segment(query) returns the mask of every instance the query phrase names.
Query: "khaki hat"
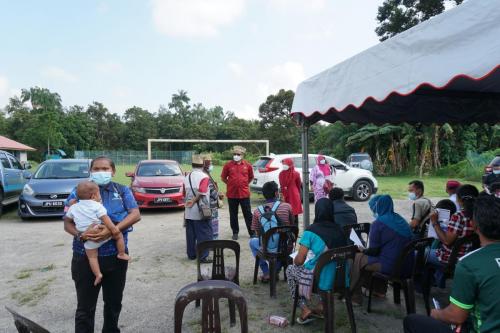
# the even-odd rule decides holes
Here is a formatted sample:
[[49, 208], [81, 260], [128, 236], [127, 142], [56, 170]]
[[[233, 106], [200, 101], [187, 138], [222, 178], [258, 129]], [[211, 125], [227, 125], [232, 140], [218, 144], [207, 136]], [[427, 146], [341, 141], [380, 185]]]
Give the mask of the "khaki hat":
[[233, 154], [245, 154], [246, 150], [244, 147], [240, 146], [234, 146], [233, 149]]
[[202, 155], [197, 154], [193, 154], [192, 157], [192, 164], [203, 165], [203, 159]]
[[212, 157], [211, 154], [203, 154], [201, 155], [204, 161], [212, 161]]

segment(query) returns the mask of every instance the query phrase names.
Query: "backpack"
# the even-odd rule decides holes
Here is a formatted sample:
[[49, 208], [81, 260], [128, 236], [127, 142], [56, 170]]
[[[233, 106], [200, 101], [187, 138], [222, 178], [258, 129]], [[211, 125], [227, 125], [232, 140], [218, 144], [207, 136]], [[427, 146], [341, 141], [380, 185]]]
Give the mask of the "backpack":
[[[261, 215], [259, 220], [260, 224], [260, 230], [261, 240], [265, 232], [274, 227], [282, 226], [282, 222], [277, 215], [276, 212], [280, 204], [277, 200], [271, 208], [265, 205], [259, 206], [258, 209]], [[270, 252], [277, 252], [278, 248], [279, 240], [279, 235], [275, 234], [269, 238], [267, 246], [267, 250]]]

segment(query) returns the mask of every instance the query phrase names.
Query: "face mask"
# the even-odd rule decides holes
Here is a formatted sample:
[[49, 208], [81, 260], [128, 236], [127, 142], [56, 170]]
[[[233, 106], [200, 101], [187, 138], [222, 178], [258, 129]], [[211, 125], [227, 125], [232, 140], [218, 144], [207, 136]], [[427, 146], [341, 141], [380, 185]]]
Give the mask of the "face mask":
[[283, 170], [285, 170], [285, 171], [289, 170], [289, 166], [285, 164], [283, 166]]
[[417, 197], [415, 193], [413, 192], [409, 192], [408, 196], [409, 200], [413, 200], [413, 201], [417, 199]]
[[496, 169], [498, 170], [493, 170], [493, 174], [498, 175], [500, 174], [500, 169]]
[[211, 165], [208, 167], [208, 171], [210, 172], [213, 171], [213, 167], [214, 169], [213, 165]]
[[326, 160], [321, 160], [319, 163], [323, 165], [326, 164]]
[[237, 162], [241, 161], [241, 155], [234, 155], [233, 158], [233, 160]]
[[104, 185], [108, 184], [111, 180], [112, 176], [112, 173], [107, 171], [102, 171], [100, 172], [91, 172], [91, 180], [97, 184], [98, 185]]

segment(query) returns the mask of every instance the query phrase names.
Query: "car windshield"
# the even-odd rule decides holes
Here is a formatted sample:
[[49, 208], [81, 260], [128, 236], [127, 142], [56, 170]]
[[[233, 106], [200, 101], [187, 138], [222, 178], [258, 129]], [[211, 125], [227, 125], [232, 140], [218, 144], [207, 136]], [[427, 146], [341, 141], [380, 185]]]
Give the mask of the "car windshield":
[[353, 155], [355, 156], [351, 156], [350, 160], [352, 161], [350, 162], [360, 162], [364, 160], [370, 160], [369, 156], [365, 155]]
[[164, 176], [177, 176], [181, 175], [181, 171], [178, 165], [173, 163], [149, 163], [140, 165], [137, 172], [137, 176], [147, 177]]
[[262, 157], [252, 165], [256, 168], [265, 168], [267, 164], [270, 160], [270, 158]]
[[37, 171], [34, 176], [35, 179], [59, 179], [82, 178], [89, 178], [89, 164], [86, 162], [49, 162], [41, 165]]

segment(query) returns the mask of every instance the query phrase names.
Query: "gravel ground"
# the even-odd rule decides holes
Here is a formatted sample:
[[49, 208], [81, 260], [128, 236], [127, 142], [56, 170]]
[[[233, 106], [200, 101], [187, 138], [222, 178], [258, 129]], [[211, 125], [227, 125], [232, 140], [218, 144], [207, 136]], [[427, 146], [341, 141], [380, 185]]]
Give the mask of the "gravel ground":
[[[42, 220], [23, 222], [16, 218], [3, 217], [0, 221], [0, 264], [2, 268], [0, 279], [0, 332], [15, 332], [12, 319], [3, 306], [10, 306], [53, 332], [73, 332], [73, 321], [76, 304], [76, 296], [70, 272], [71, 248], [71, 237], [64, 232], [62, 220]], [[196, 280], [196, 264], [186, 259], [184, 231], [182, 227], [183, 210], [143, 212], [141, 220], [130, 235], [130, 253], [133, 259], [129, 268], [120, 323], [123, 332], [173, 332], [173, 312], [175, 296], [180, 288]], [[291, 317], [291, 303], [286, 283], [278, 282], [278, 299], [269, 299], [269, 285], [252, 285], [253, 258], [248, 248], [248, 236], [240, 234], [241, 255], [240, 282], [248, 303], [250, 332], [273, 332], [278, 331], [301, 332], [322, 332], [323, 321], [319, 320], [305, 328], [298, 325], [284, 329], [273, 328], [265, 320], [271, 314]], [[355, 308], [355, 314], [359, 332], [401, 332], [405, 308], [392, 304], [392, 298], [390, 294], [386, 300], [375, 300], [372, 313], [368, 315], [365, 308]], [[183, 332], [198, 332], [201, 310], [193, 305], [186, 308]], [[344, 304], [336, 301], [336, 326], [339, 332], [350, 331]], [[226, 208], [221, 210], [220, 238], [227, 239], [231, 236], [228, 212]], [[367, 203], [349, 202], [357, 210], [359, 222], [372, 220]], [[222, 304], [221, 309], [223, 332], [239, 332], [239, 327], [229, 328], [227, 307]], [[405, 217], [410, 216], [410, 203], [406, 200], [395, 200], [396, 210]], [[96, 331], [100, 331], [102, 326], [102, 301], [99, 299], [96, 317]], [[420, 297], [417, 296], [417, 312], [423, 313]], [[240, 228], [245, 229], [240, 215]], [[315, 212], [312, 204], [311, 211]]]

